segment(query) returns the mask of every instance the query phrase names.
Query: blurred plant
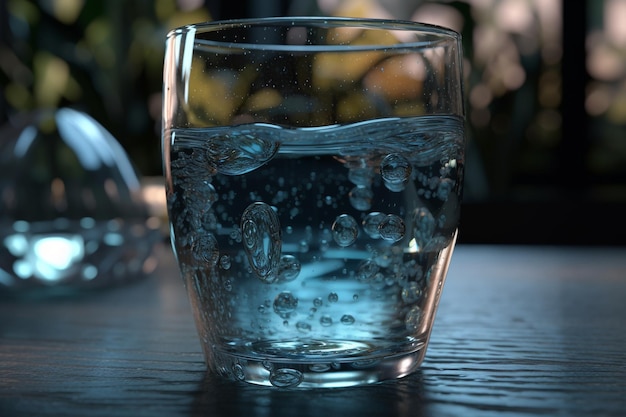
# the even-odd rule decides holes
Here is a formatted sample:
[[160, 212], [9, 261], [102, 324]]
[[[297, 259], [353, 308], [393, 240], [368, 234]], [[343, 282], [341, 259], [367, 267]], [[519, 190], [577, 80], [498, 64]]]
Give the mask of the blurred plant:
[[8, 25], [2, 24], [2, 41], [0, 45], [0, 76], [4, 101], [0, 112], [2, 124], [14, 115], [36, 109], [69, 106], [85, 111], [107, 127], [125, 148], [141, 173], [147, 175], [160, 174], [160, 129], [162, 70], [165, 35], [170, 28], [189, 23], [210, 20], [211, 17], [202, 0], [137, 0], [132, 2], [120, 0], [95, 1], [75, 0], [0, 0]]
[[525, 181], [548, 170], [561, 136], [561, 120], [559, 110], [561, 102], [560, 78], [561, 40], [561, 13], [559, 0], [465, 0], [461, 1], [389, 0], [371, 0], [364, 2], [353, 0], [317, 0], [321, 8], [342, 15], [357, 15], [371, 17], [395, 17], [450, 27], [462, 33], [466, 58], [465, 67], [467, 79], [466, 88], [472, 151], [470, 156], [480, 159], [468, 171], [471, 176], [483, 171], [484, 178], [468, 178], [469, 197], [503, 196], [516, 186], [516, 181]]

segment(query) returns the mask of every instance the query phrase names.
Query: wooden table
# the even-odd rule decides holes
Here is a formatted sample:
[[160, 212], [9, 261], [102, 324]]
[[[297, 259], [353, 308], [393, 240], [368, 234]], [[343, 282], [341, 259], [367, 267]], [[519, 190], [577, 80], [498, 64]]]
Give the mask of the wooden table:
[[206, 373], [187, 298], [167, 245], [157, 248], [161, 264], [156, 275], [139, 282], [78, 299], [38, 301], [0, 301], [0, 416], [313, 416], [318, 417], [343, 416], [626, 416], [626, 248], [458, 246], [452, 262], [427, 356], [421, 372], [399, 381], [358, 388], [309, 391], [285, 391], [223, 381]]

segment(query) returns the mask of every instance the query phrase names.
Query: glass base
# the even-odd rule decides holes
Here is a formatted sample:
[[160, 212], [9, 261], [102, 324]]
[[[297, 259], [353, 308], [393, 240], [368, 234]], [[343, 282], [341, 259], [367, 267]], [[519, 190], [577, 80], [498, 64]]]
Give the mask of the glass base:
[[[334, 355], [319, 355], [314, 358], [303, 355], [299, 357], [277, 359], [274, 355], [262, 356], [252, 359], [248, 356], [222, 352], [211, 359], [218, 364], [215, 368], [216, 372], [231, 379], [247, 382], [252, 384], [282, 388], [296, 388], [305, 389], [346, 387], [370, 384], [400, 378], [410, 374], [419, 368], [425, 356], [426, 344], [422, 343], [413, 351], [393, 355], [363, 356], [355, 355], [347, 358], [338, 359], [341, 346], [346, 346], [341, 340], [330, 343], [324, 341], [324, 345], [336, 349]], [[319, 342], [310, 348], [319, 354], [322, 347]], [[271, 347], [265, 346], [260, 350], [276, 352], [277, 346]], [[308, 347], [301, 347], [295, 350], [301, 352]], [[351, 342], [352, 348], [357, 347]]]

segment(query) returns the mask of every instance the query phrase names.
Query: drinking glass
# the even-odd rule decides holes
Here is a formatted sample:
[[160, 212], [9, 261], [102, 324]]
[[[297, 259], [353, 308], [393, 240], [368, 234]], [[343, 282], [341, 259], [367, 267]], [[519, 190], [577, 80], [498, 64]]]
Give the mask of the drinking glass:
[[164, 75], [162, 151], [172, 245], [190, 300], [208, 370], [235, 379], [268, 386], [311, 388], [359, 385], [402, 377], [416, 370], [423, 360], [457, 233], [464, 166], [464, 109], [460, 34], [445, 28], [412, 22], [371, 19], [285, 17], [226, 21], [189, 25], [171, 31], [167, 36]]

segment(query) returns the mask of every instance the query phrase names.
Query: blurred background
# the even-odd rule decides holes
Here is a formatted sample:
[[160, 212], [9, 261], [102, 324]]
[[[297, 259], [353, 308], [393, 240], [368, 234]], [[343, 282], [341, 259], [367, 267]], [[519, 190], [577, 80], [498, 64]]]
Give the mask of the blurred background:
[[626, 0], [468, 0], [448, 1], [402, 0], [141, 0], [0, 0], [0, 126], [33, 109], [71, 107], [91, 115], [118, 139], [143, 177], [159, 183], [161, 173], [160, 144], [161, 89], [165, 34], [172, 28], [190, 23], [232, 18], [289, 15], [325, 15], [399, 18], [444, 25], [461, 32], [464, 38], [468, 133], [468, 147], [464, 203], [459, 240], [464, 243], [623, 245], [626, 241], [626, 91]]

